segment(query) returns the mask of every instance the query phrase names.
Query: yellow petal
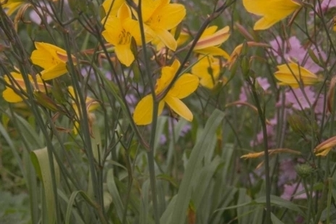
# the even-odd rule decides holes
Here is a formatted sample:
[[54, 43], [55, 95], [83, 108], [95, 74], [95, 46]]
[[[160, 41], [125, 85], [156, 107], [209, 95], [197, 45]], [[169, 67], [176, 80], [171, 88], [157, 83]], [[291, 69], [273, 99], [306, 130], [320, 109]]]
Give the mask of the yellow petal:
[[317, 83], [319, 80], [317, 76], [308, 70], [303, 67], [302, 67], [295, 63], [291, 62], [290, 63], [277, 66], [278, 71], [274, 73], [275, 77], [283, 84], [291, 85], [294, 88], [298, 87], [299, 85], [298, 81], [303, 83], [305, 85], [311, 85]]
[[75, 99], [76, 95], [75, 97], [75, 94], [73, 86], [68, 86], [68, 91], [72, 99]]
[[332, 148], [336, 146], [336, 136], [332, 137], [319, 144], [319, 145], [315, 147], [314, 152], [316, 155], [317, 156], [326, 156]]
[[122, 21], [127, 18], [130, 18], [131, 16], [131, 11], [127, 4], [125, 3], [121, 5], [118, 11], [117, 17]]
[[218, 56], [222, 56], [226, 59], [229, 59], [230, 57], [230, 56], [227, 52], [222, 49], [218, 47], [208, 47], [203, 49], [193, 50], [197, 53], [198, 53], [206, 55]]
[[54, 66], [48, 68], [40, 72], [42, 79], [46, 81], [49, 80], [56, 78], [65, 74], [68, 72], [65, 64], [61, 63], [63, 64], [58, 64]]
[[130, 48], [130, 45], [116, 45], [115, 47], [115, 51], [118, 58], [121, 63], [128, 67], [129, 67], [134, 60], [134, 56], [133, 53]]
[[57, 64], [61, 63], [65, 63], [67, 62], [63, 60], [63, 56], [61, 59], [58, 55], [67, 55], [65, 50], [62, 49], [54, 45], [47, 43], [39, 42], [35, 42], [35, 44], [36, 50], [33, 51], [31, 57], [32, 62], [37, 65], [45, 69], [49, 68], [56, 65]]
[[174, 83], [173, 87], [169, 90], [169, 95], [173, 97], [175, 97], [179, 99], [182, 99], [188, 96], [196, 90], [199, 84], [199, 79], [197, 76], [190, 74], [183, 74], [182, 76], [178, 78], [178, 80]]
[[[4, 76], [4, 79], [7, 84], [12, 85], [12, 83], [13, 81], [13, 85], [17, 87], [18, 89], [19, 87], [25, 90], [26, 89], [24, 80], [21, 73], [15, 72], [11, 72], [10, 75], [11, 79], [7, 76], [8, 75]], [[32, 79], [30, 75], [28, 77], [32, 82]]]
[[6, 13], [9, 16], [13, 14], [22, 4], [23, 4], [25, 3], [21, 0], [9, 0], [7, 1], [8, 2], [4, 1], [0, 2], [1, 5], [3, 3], [1, 2], [6, 2], [6, 3], [2, 5], [3, 8], [7, 10]]
[[[148, 95], [141, 99], [140, 101], [137, 105], [134, 111], [133, 117], [134, 121], [137, 125], [146, 125], [151, 123], [153, 118], [153, 100], [152, 95]], [[164, 101], [160, 101], [158, 107], [158, 116], [161, 114], [164, 106]]]
[[201, 39], [211, 35], [215, 33], [218, 27], [216, 26], [209, 26], [211, 27], [207, 27], [202, 34], [200, 38]]
[[[123, 28], [128, 32], [129, 32], [134, 39], [137, 45], [142, 45], [140, 28], [139, 26], [139, 22], [128, 18], [123, 21]], [[145, 43], [147, 43], [151, 41], [156, 35], [149, 27], [144, 24]]]
[[163, 67], [161, 73], [162, 73], [160, 78], [157, 81], [155, 91], [156, 95], [158, 95], [165, 89], [166, 89], [171, 82], [174, 77], [175, 73], [173, 68], [168, 66], [164, 66], [166, 67]]
[[197, 43], [194, 49], [195, 50], [203, 49], [208, 47], [217, 46], [221, 44], [227, 40], [229, 38], [230, 34], [230, 28], [227, 26], [219, 30], [213, 34], [200, 39]]
[[[159, 9], [160, 5], [161, 7], [164, 5], [169, 3], [169, 0], [142, 0], [141, 10], [142, 12], [142, 18], [143, 22], [147, 22], [151, 17], [158, 7]], [[135, 4], [138, 5], [139, 1], [140, 0], [134, 0]], [[138, 16], [137, 13], [135, 13], [133, 14], [137, 17]]]
[[164, 30], [169, 30], [175, 27], [182, 21], [186, 14], [186, 10], [184, 6], [180, 4], [168, 4], [156, 11], [152, 16], [149, 23], [146, 24], [150, 26], [150, 27], [154, 29], [159, 28], [166, 29]]
[[253, 29], [256, 30], [265, 30], [269, 28], [279, 21], [279, 19], [277, 18], [270, 18], [264, 17], [260, 19], [255, 23], [255, 24]]
[[107, 40], [106, 41], [114, 45], [118, 45], [120, 41], [120, 36], [121, 36], [125, 35], [123, 34], [124, 30], [121, 22], [118, 18], [114, 17], [109, 17], [106, 22], [104, 27], [105, 29], [102, 33], [103, 37]]
[[6, 88], [2, 93], [2, 95], [5, 101], [6, 101], [10, 103], [15, 103], [22, 102], [23, 100], [23, 98], [14, 91], [14, 90], [10, 88]]
[[164, 44], [166, 46], [170, 49], [174, 51], [175, 51], [177, 47], [177, 43], [172, 34], [166, 30], [161, 28], [156, 28], [156, 29], [152, 31], [155, 33], [156, 37], [158, 37]]
[[109, 13], [108, 15], [110, 16], [115, 15], [117, 15], [117, 13], [120, 7], [125, 1], [126, 0], [105, 0], [102, 5], [106, 14]]
[[277, 22], [287, 17], [301, 6], [297, 3], [291, 0], [243, 0], [243, 4], [246, 10], [251, 13], [265, 17], [263, 18], [257, 22], [254, 28], [256, 30], [261, 30], [266, 29], [270, 27]]
[[203, 57], [193, 66], [191, 71], [192, 73], [193, 74], [197, 76], [201, 79], [200, 82], [201, 85], [210, 89], [212, 89], [215, 85], [217, 81], [220, 74], [220, 60], [216, 58], [208, 57]]
[[164, 101], [168, 104], [171, 109], [183, 118], [187, 120], [188, 121], [192, 121], [193, 119], [193, 115], [187, 106], [179, 99], [175, 97], [173, 97], [168, 94], [167, 95], [164, 99]]

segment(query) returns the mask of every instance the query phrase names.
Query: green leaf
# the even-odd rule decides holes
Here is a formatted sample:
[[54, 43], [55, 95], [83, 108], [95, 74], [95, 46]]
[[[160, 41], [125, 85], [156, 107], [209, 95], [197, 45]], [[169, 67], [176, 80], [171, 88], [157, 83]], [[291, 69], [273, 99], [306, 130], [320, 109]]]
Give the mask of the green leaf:
[[[172, 212], [171, 216], [164, 213], [161, 218], [161, 223], [175, 223], [173, 224], [185, 223], [186, 216], [189, 203], [191, 198], [191, 194], [193, 190], [193, 186], [197, 185], [196, 180], [199, 175], [199, 171], [202, 167], [202, 161], [206, 153], [212, 149], [212, 147], [215, 147], [216, 141], [216, 131], [218, 126], [221, 122], [224, 116], [224, 113], [216, 109], [209, 118], [203, 131], [198, 136], [196, 144], [193, 149], [191, 153], [190, 158], [187, 164], [184, 176], [181, 183], [177, 196], [174, 208]], [[170, 217], [164, 219], [162, 217]]]
[[39, 136], [36, 132], [34, 128], [32, 127], [30, 123], [29, 123], [23, 118], [21, 116], [15, 115], [15, 118], [18, 125], [17, 125], [20, 130], [20, 133], [23, 138], [28, 142], [32, 149], [33, 148], [40, 148], [44, 146], [44, 141], [43, 136]]
[[271, 215], [271, 219], [273, 224], [284, 224], [281, 220], [276, 217], [272, 212]]
[[112, 196], [113, 201], [119, 220], [122, 220], [123, 218], [124, 209], [124, 205], [121, 198], [114, 179], [115, 177], [113, 174], [113, 169], [110, 169], [107, 173], [107, 188], [109, 192]]
[[80, 191], [76, 191], [72, 193], [67, 204], [66, 214], [65, 219], [65, 224], [70, 224], [70, 222], [71, 214], [75, 214], [76, 219], [76, 223], [84, 223], [82, 219], [79, 217], [77, 213], [75, 213], [72, 211], [75, 206], [75, 199], [76, 199], [78, 194], [82, 194], [84, 192]]
[[[282, 207], [298, 212], [299, 214], [304, 216], [304, 214], [302, 210], [295, 204], [291, 202], [281, 198], [277, 196], [271, 195], [271, 203], [272, 205], [276, 205]], [[266, 204], [266, 196], [263, 196], [256, 199], [255, 200], [256, 203], [262, 204]]]
[[[55, 223], [56, 219], [56, 205], [55, 200], [56, 194], [55, 196], [56, 189], [53, 189], [53, 183], [49, 161], [49, 157], [47, 148], [46, 147], [41, 149], [35, 150], [30, 153], [32, 163], [33, 163], [36, 172], [38, 176], [41, 180], [42, 181], [45, 195], [47, 214], [43, 214], [46, 215], [48, 219], [48, 223]], [[57, 165], [58, 164], [54, 162], [54, 169], [55, 171], [56, 185], [59, 181], [59, 169]]]

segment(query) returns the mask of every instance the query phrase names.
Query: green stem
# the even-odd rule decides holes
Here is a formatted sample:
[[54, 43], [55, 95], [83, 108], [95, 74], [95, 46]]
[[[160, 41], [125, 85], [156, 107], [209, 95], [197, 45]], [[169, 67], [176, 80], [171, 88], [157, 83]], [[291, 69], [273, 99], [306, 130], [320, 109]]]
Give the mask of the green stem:
[[271, 202], [270, 198], [271, 192], [271, 186], [270, 175], [269, 164], [268, 143], [267, 130], [264, 110], [261, 108], [261, 104], [259, 100], [257, 92], [255, 86], [252, 82], [248, 76], [247, 80], [252, 90], [252, 94], [255, 101], [255, 104], [257, 108], [259, 117], [261, 123], [263, 135], [264, 155], [265, 176], [266, 196], [266, 218], [265, 216], [266, 222], [264, 223], [271, 223]]

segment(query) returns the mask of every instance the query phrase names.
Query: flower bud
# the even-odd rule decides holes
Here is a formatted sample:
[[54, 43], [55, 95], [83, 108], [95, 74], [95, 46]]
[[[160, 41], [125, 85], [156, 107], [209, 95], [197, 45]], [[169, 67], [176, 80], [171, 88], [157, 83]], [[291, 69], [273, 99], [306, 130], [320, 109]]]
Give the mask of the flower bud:
[[49, 97], [44, 93], [40, 91], [36, 90], [34, 91], [34, 95], [38, 103], [47, 108], [51, 110], [52, 111], [57, 111], [58, 109], [58, 105]]
[[310, 176], [314, 171], [314, 169], [310, 166], [312, 165], [306, 164], [300, 164], [299, 166], [298, 164], [295, 168], [296, 171], [299, 176], [304, 179]]
[[297, 114], [290, 114], [287, 120], [289, 124], [293, 131], [300, 134], [307, 133], [309, 130], [309, 123], [305, 117]]

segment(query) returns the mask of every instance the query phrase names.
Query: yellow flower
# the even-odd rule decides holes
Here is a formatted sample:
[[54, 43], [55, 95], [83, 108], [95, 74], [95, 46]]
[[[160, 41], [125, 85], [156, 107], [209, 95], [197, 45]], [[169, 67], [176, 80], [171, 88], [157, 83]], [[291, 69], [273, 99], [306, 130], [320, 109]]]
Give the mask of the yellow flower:
[[[26, 86], [23, 78], [21, 73], [15, 72], [10, 72], [10, 77], [6, 76], [4, 78], [5, 82], [8, 84], [2, 94], [3, 97], [7, 102], [14, 103], [22, 102], [24, 97], [24, 93], [19, 93], [22, 91], [26, 92]], [[49, 87], [49, 85], [45, 84], [41, 78], [39, 77], [41, 76], [36, 76], [36, 83], [31, 76], [32, 75], [28, 75], [28, 77], [34, 89], [41, 90], [39, 91], [45, 92], [45, 87]]]
[[290, 62], [290, 63], [277, 66], [278, 72], [277, 70], [274, 74], [275, 78], [279, 80], [280, 81], [279, 85], [288, 85], [292, 87], [293, 88], [298, 88], [301, 82], [304, 85], [311, 85], [316, 83], [319, 82], [319, 78], [314, 74], [308, 70], [304, 68], [293, 62]]
[[33, 51], [31, 57], [32, 62], [37, 65], [43, 68], [44, 69], [41, 73], [42, 79], [44, 80], [48, 80], [56, 78], [67, 73], [66, 62], [67, 64], [67, 55], [66, 51], [54, 45], [48, 43], [40, 42], [35, 42], [35, 44], [36, 50]]
[[326, 140], [317, 146], [315, 147], [314, 152], [316, 155], [317, 156], [325, 156], [329, 153], [332, 148], [336, 146], [336, 136], [335, 136], [333, 137], [332, 137]]
[[[193, 118], [193, 115], [189, 109], [181, 100], [182, 99], [188, 96], [192, 93], [197, 89], [199, 83], [199, 79], [195, 76], [186, 72], [179, 77], [163, 99], [159, 102], [158, 109], [158, 116], [162, 113], [165, 103], [167, 103], [170, 108], [179, 115], [190, 122]], [[146, 125], [152, 123], [153, 111], [153, 99], [151, 93], [142, 99], [137, 105], [134, 112], [133, 119], [137, 125]], [[180, 65], [179, 61], [175, 60], [171, 66], [166, 66], [162, 68], [162, 72], [161, 76], [157, 81], [155, 88], [155, 95], [157, 96], [161, 94], [169, 85], [173, 79]]]
[[218, 80], [218, 78], [220, 74], [220, 70], [221, 66], [220, 65], [220, 61], [218, 58], [210, 57], [211, 56], [204, 57], [200, 56], [202, 57], [199, 57], [199, 61], [193, 66], [191, 71], [192, 73], [200, 78], [200, 84], [205, 87], [211, 89], [215, 86]]
[[117, 15], [117, 13], [119, 9], [123, 4], [124, 2], [125, 4], [125, 0], [105, 0], [102, 5], [106, 14], [110, 15], [108, 16], [113, 16]]
[[230, 28], [227, 26], [217, 31], [217, 26], [209, 26], [203, 33], [197, 43], [194, 49], [195, 52], [207, 55], [220, 56], [224, 56], [227, 60], [230, 56], [223, 50], [219, 47], [219, 46], [229, 38], [230, 34]]
[[165, 46], [172, 50], [176, 50], [177, 46], [177, 43], [174, 37], [169, 31], [174, 28], [182, 21], [186, 14], [185, 8], [182, 4], [178, 4], [174, 3], [170, 4], [170, 0], [142, 0], [142, 4], [141, 9], [142, 7], [143, 22], [150, 33], [153, 39], [158, 39], [163, 42]]
[[[79, 122], [81, 115], [79, 107], [81, 106], [81, 104], [74, 101], [75, 98], [76, 100], [76, 97], [74, 89], [72, 86], [68, 86], [68, 91], [72, 99], [73, 99], [72, 106], [75, 112], [76, 116], [76, 118], [74, 122], [74, 127], [73, 131], [75, 135], [78, 134], [79, 126]], [[89, 97], [86, 97], [85, 101], [86, 103], [86, 111], [88, 112], [89, 124], [90, 129], [91, 127], [93, 116], [93, 114], [89, 112], [91, 112], [98, 108], [99, 104], [97, 101]]]
[[15, 11], [21, 7], [21, 5], [26, 4], [23, 0], [0, 0], [0, 4], [6, 11], [7, 9], [6, 13], [8, 16], [12, 15]]
[[294, 1], [290, 0], [243, 0], [243, 4], [246, 10], [251, 13], [261, 16], [263, 17], [254, 24], [254, 30], [264, 30], [269, 28], [281, 20], [285, 18], [291, 14], [300, 7], [300, 4]]
[[[102, 33], [105, 39], [115, 47], [115, 52], [120, 62], [126, 66], [130, 66], [132, 62], [133, 62], [135, 58], [131, 49], [132, 37], [133, 37], [135, 41], [139, 46], [141, 43], [141, 39], [140, 30], [137, 22], [131, 19], [131, 11], [127, 5], [125, 3], [119, 8], [117, 16], [109, 16], [103, 19], [102, 23], [106, 21], [105, 25], [105, 29]], [[145, 36], [147, 43], [149, 40], [148, 35]]]

